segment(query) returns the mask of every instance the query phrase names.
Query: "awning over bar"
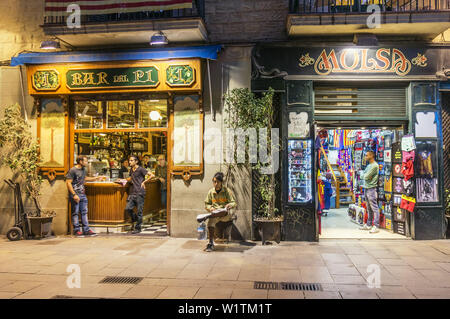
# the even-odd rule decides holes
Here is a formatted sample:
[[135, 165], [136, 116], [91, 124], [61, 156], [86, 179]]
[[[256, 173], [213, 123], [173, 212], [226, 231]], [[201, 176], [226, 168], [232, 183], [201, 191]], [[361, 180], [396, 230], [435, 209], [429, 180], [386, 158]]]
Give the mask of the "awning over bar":
[[217, 59], [217, 55], [223, 46], [220, 45], [212, 45], [208, 46], [159, 48], [140, 49], [121, 51], [75, 51], [53, 52], [41, 52], [23, 53], [11, 59], [11, 66], [15, 66], [27, 64], [69, 63], [88, 62], [123, 61], [143, 60], [162, 59], [193, 58]]

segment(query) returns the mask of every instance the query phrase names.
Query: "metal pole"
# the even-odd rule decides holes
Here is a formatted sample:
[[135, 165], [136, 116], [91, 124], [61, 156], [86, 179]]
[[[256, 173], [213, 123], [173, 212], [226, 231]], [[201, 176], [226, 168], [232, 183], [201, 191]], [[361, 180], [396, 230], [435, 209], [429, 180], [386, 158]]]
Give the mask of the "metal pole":
[[211, 60], [207, 59], [207, 68], [208, 72], [209, 90], [210, 108], [212, 116], [213, 121], [217, 121], [216, 120], [215, 114], [213, 110], [212, 95], [211, 79], [210, 66], [210, 61]]
[[26, 107], [25, 96], [23, 83], [22, 66], [21, 64], [19, 67], [20, 78], [21, 86], [21, 90], [23, 102], [23, 107], [25, 122], [28, 122], [27, 110]]

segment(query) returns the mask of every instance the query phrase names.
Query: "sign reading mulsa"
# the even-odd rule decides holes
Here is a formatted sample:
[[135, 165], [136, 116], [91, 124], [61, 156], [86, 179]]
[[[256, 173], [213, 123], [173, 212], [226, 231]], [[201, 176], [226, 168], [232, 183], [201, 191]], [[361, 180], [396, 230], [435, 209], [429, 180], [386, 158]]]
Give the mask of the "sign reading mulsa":
[[324, 48], [316, 47], [304, 48], [282, 47], [259, 47], [254, 54], [254, 65], [260, 78], [268, 78], [291, 75], [302, 75], [323, 77], [333, 75], [339, 75], [343, 76], [352, 74], [381, 75], [385, 76], [402, 77], [414, 75], [435, 75], [438, 68], [437, 64], [442, 48], [409, 48], [387, 47], [372, 48], [360, 47], [330, 47]]
[[66, 79], [67, 87], [73, 90], [90, 88], [95, 89], [125, 87], [155, 87], [159, 84], [158, 73], [158, 69], [153, 66], [148, 67], [130, 68], [98, 69], [70, 70], [66, 73]]

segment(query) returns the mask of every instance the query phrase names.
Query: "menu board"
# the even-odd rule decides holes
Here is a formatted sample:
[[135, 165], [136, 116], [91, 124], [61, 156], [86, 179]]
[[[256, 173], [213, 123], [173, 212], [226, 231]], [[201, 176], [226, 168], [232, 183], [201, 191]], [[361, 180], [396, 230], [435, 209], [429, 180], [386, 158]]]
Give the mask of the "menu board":
[[288, 193], [289, 191], [288, 200], [289, 203], [307, 203], [312, 201], [312, 168], [311, 164], [312, 160], [312, 145], [311, 140], [288, 140]]

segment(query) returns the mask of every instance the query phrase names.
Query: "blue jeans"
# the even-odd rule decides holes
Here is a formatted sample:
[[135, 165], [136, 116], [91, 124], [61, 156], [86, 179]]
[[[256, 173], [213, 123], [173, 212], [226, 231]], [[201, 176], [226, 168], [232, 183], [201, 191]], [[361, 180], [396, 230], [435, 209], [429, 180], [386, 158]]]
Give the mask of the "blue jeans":
[[[132, 220], [133, 223], [136, 223], [135, 228], [137, 230], [141, 230], [142, 224], [143, 210], [145, 199], [145, 194], [132, 194], [128, 196], [127, 201], [126, 207], [125, 209], [130, 216]], [[137, 213], [138, 214], [134, 213], [134, 207], [138, 208], [137, 209]]]
[[[365, 191], [365, 197], [367, 204], [368, 217], [367, 222], [367, 226], [371, 226], [374, 225], [379, 228], [379, 216], [380, 216], [377, 199], [377, 191], [376, 187], [373, 188], [366, 188]], [[373, 219], [373, 224], [372, 222]]]
[[69, 196], [71, 204], [71, 212], [73, 228], [74, 233], [80, 231], [79, 216], [80, 213], [81, 215], [81, 220], [83, 231], [84, 232], [88, 232], [90, 228], [89, 229], [88, 217], [87, 212], [88, 214], [88, 202], [87, 198], [85, 194], [76, 194], [79, 196], [80, 200], [78, 203], [74, 200], [72, 195], [70, 194]]
[[167, 199], [166, 201], [167, 195], [167, 190], [165, 189], [161, 189], [161, 204], [163, 209], [166, 209], [166, 205]]

